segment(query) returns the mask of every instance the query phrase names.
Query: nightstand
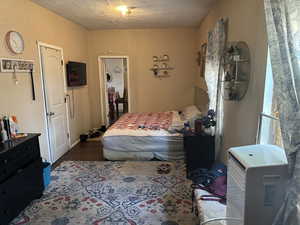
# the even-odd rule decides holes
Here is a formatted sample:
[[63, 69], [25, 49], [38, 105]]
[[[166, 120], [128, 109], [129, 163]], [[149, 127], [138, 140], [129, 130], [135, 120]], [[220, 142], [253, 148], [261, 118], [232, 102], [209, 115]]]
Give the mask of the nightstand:
[[187, 179], [188, 178], [190, 178], [190, 173], [196, 169], [203, 168], [210, 169], [215, 160], [215, 136], [205, 135], [184, 135], [184, 147], [186, 158]]

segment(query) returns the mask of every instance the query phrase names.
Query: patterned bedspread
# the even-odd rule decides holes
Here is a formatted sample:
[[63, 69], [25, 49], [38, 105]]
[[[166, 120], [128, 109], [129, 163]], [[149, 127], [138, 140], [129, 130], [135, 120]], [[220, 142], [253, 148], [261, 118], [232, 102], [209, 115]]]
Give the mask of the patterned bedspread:
[[144, 113], [128, 113], [124, 115], [114, 124], [109, 128], [112, 129], [130, 129], [135, 130], [139, 129], [148, 130], [162, 130], [160, 129], [168, 130], [172, 123], [172, 120], [173, 112], [161, 112], [153, 113], [148, 112]]

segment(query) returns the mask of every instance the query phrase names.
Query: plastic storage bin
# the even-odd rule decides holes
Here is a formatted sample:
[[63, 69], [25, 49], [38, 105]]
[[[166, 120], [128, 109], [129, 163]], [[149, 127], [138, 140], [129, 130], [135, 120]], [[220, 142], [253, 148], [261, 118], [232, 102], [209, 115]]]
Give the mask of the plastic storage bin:
[[48, 162], [43, 162], [43, 172], [44, 186], [45, 190], [49, 185], [51, 180], [51, 164]]

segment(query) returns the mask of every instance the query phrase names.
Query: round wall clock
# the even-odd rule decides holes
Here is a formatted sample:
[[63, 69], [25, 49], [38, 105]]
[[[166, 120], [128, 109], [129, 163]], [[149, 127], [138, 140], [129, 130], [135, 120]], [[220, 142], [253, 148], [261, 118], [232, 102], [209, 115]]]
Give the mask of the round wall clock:
[[24, 49], [24, 42], [23, 38], [21, 34], [15, 31], [9, 31], [6, 35], [6, 43], [8, 48], [11, 52], [15, 54], [19, 54], [23, 53]]

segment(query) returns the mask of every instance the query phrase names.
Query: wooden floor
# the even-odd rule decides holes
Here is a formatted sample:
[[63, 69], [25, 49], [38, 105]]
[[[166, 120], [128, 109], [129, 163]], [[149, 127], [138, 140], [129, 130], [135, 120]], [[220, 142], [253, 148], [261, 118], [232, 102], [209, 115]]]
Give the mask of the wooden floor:
[[81, 142], [74, 147], [57, 161], [52, 166], [53, 169], [60, 165], [63, 161], [103, 161], [104, 159], [102, 149], [102, 145], [100, 141], [92, 141], [90, 142]]

